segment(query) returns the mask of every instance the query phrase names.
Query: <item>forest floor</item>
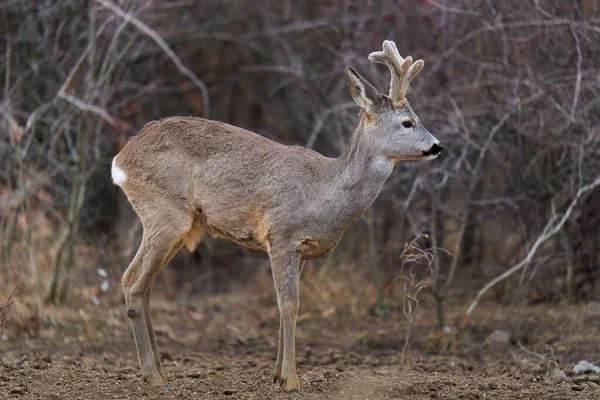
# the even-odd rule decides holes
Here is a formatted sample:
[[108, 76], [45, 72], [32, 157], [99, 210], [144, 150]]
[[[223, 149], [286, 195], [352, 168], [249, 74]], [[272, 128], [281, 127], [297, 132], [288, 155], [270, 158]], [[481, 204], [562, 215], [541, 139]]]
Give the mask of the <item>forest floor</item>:
[[[460, 330], [454, 328], [443, 334], [436, 330], [432, 304], [425, 304], [412, 330], [412, 367], [401, 368], [401, 353], [406, 325], [401, 312], [392, 312], [382, 316], [364, 311], [331, 309], [300, 312], [297, 332], [297, 358], [302, 394], [283, 394], [273, 382], [279, 318], [273, 302], [250, 301], [238, 294], [187, 299], [186, 304], [153, 297], [152, 309], [163, 366], [171, 388], [149, 388], [142, 381], [130, 327], [123, 307], [86, 304], [79, 307], [45, 308], [41, 325], [36, 335], [26, 334], [8, 326], [1, 350], [4, 365], [0, 365], [0, 399], [39, 399], [232, 399], [546, 399], [600, 399], [600, 374], [573, 376], [572, 367], [581, 360], [598, 363], [600, 355], [600, 303], [572, 305], [561, 304], [524, 307], [497, 306], [493, 303], [482, 304], [469, 323]], [[547, 378], [544, 357], [546, 343], [553, 346], [560, 369], [568, 375], [562, 382]], [[465, 305], [460, 308], [449, 307], [448, 321], [457, 322]]]

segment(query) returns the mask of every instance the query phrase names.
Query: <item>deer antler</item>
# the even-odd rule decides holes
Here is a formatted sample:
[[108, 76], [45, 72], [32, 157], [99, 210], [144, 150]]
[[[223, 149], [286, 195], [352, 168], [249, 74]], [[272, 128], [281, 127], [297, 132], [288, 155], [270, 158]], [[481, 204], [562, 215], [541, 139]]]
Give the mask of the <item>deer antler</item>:
[[385, 40], [383, 43], [383, 51], [375, 52], [371, 53], [368, 57], [370, 61], [387, 65], [391, 73], [390, 89], [389, 96], [394, 103], [403, 101], [411, 81], [419, 72], [424, 65], [423, 60], [418, 60], [413, 63], [413, 59], [409, 56], [405, 59], [401, 57], [396, 45], [393, 41]]

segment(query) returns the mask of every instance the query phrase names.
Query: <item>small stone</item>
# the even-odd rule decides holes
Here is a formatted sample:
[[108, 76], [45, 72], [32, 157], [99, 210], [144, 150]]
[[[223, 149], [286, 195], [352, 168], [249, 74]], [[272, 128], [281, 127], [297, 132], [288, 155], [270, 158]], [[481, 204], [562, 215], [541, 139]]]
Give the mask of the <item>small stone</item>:
[[580, 374], [587, 373], [591, 372], [600, 373], [600, 367], [586, 360], [582, 360], [573, 368], [573, 372], [576, 374]]
[[226, 389], [222, 392], [223, 394], [224, 395], [229, 396], [235, 394], [237, 391], [233, 389]]
[[545, 380], [551, 383], [557, 383], [571, 380], [566, 376], [566, 375], [559, 367], [555, 357], [553, 349], [550, 345], [546, 345], [546, 355], [545, 353], [546, 369]]
[[196, 379], [200, 378], [201, 375], [200, 372], [192, 372], [188, 374], [187, 377], [191, 378]]
[[563, 371], [558, 368], [556, 368], [551, 370], [546, 373], [545, 378], [548, 381], [552, 383], [557, 383], [567, 381], [569, 381], [569, 379]]
[[508, 332], [501, 330], [495, 330], [495, 331], [486, 337], [484, 341], [484, 345], [495, 345], [502, 344], [500, 345], [509, 344], [511, 336]]
[[574, 385], [570, 388], [573, 390], [578, 391], [583, 391], [585, 388], [583, 386], [579, 385]]
[[333, 371], [327, 371], [323, 373], [323, 376], [328, 379], [330, 379], [334, 377], [335, 375]]
[[49, 365], [47, 363], [41, 362], [37, 362], [33, 364], [33, 368], [35, 369], [39, 369], [41, 370], [49, 368]]
[[317, 383], [327, 383], [328, 380], [327, 379], [323, 374], [312, 379], [311, 380], [310, 382]]
[[26, 385], [22, 384], [21, 384], [18, 386], [12, 387], [9, 391], [10, 394], [22, 395], [28, 392], [28, 389]]

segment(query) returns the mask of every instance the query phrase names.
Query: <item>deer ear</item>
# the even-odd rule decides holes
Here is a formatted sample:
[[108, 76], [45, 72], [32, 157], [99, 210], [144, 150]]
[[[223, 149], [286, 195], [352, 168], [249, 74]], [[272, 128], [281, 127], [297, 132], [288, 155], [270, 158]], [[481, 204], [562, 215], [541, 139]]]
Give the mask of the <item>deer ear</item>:
[[374, 105], [381, 103], [382, 94], [377, 91], [368, 81], [361, 76], [351, 67], [347, 67], [347, 75], [351, 94], [353, 98], [358, 105], [366, 110], [372, 109]]

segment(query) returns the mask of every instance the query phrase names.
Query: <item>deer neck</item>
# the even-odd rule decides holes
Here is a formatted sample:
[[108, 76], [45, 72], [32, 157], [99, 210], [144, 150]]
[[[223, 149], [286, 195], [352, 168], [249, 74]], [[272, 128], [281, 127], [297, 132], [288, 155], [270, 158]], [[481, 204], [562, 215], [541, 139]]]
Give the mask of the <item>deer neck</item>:
[[383, 185], [390, 175], [393, 169], [394, 163], [382, 154], [378, 154], [369, 141], [364, 131], [364, 126], [361, 122], [351, 137], [347, 147], [343, 154], [335, 160], [337, 168], [333, 169], [335, 176], [332, 180], [332, 188], [335, 193], [336, 202], [341, 202], [344, 208], [343, 217], [352, 221], [359, 217], [373, 202], [381, 191]]

